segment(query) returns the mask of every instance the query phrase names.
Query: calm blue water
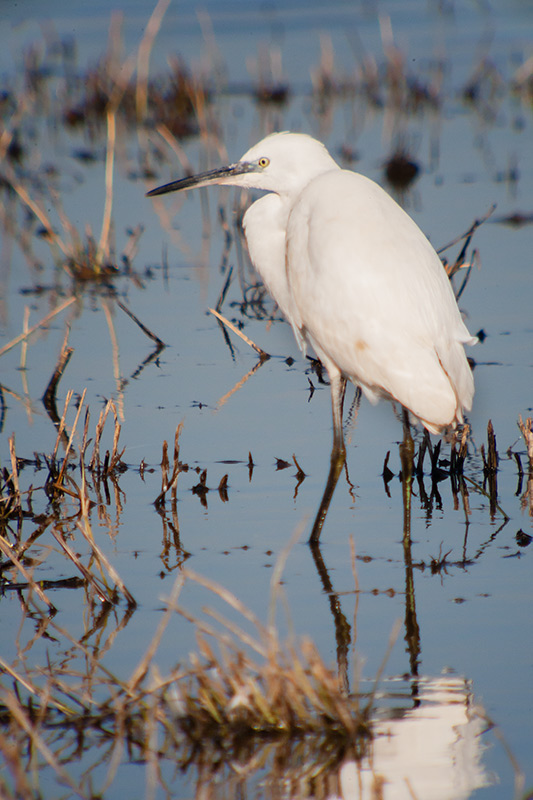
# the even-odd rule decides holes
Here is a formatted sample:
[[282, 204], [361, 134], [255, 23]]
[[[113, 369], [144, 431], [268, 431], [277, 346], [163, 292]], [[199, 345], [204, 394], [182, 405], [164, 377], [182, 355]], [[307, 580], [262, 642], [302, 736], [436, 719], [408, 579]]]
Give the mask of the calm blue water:
[[[219, 191], [164, 200], [167, 216], [143, 196], [147, 189], [181, 174], [182, 169], [169, 152], [156, 180], [132, 179], [138, 168], [135, 132], [119, 129], [113, 213], [117, 253], [126, 246], [126, 228], [145, 225], [133, 263], [143, 280], [116, 282], [128, 307], [169, 346], [137, 375], [137, 369], [151, 351], [151, 343], [124, 313], [112, 307], [119, 368], [101, 298], [88, 293], [30, 342], [25, 371], [20, 371], [20, 347], [1, 357], [0, 367], [7, 407], [0, 441], [2, 465], [9, 464], [7, 438], [14, 433], [19, 457], [51, 452], [57, 435], [40, 402], [70, 323], [69, 344], [75, 350], [57, 392], [60, 407], [69, 388], [79, 395], [86, 388], [93, 429], [105, 399], [115, 397], [123, 416], [121, 439], [129, 469], [91, 519], [99, 541], [140, 606], [115, 638], [116, 619], [109, 622], [103, 638], [113, 640], [104, 663], [127, 678], [148, 644], [182, 555], [168, 539], [168, 523], [153, 511], [160, 488], [161, 447], [183, 420], [180, 457], [192, 467], [207, 469], [207, 508], [191, 490], [199, 478], [192, 469], [178, 479], [179, 536], [191, 569], [228, 587], [263, 620], [267, 617], [272, 565], [298, 525], [309, 526], [326, 478], [331, 434], [329, 390], [317, 384], [311, 398], [305, 365], [286, 323], [244, 320], [246, 333], [274, 356], [220, 407], [219, 402], [257, 362], [254, 352], [231, 335], [233, 355], [207, 308], [216, 304], [225, 279], [219, 269], [225, 242], [217, 208], [224, 208], [234, 239], [228, 258], [237, 273], [242, 258], [233, 226], [235, 194]], [[533, 166], [531, 105], [506, 90], [517, 68], [531, 52], [533, 8], [530, 2], [450, 4], [440, 13], [435, 3], [302, 3], [216, 2], [171, 4], [152, 54], [153, 71], [163, 69], [169, 56], [179, 53], [186, 63], [212, 77], [215, 65], [228, 92], [214, 102], [212, 117], [220, 142], [187, 141], [184, 149], [195, 169], [234, 160], [271, 128], [303, 130], [323, 140], [335, 155], [346, 145], [358, 155], [353, 167], [381, 182], [384, 162], [398, 140], [419, 162], [422, 173], [404, 203], [437, 247], [458, 236], [496, 202], [495, 219], [517, 212], [532, 214]], [[473, 239], [480, 261], [460, 302], [472, 333], [484, 329], [487, 339], [473, 350], [477, 393], [471, 415], [472, 453], [468, 475], [481, 481], [479, 449], [492, 418], [501, 459], [498, 477], [500, 511], [491, 516], [487, 497], [470, 485], [470, 517], [454, 504], [447, 481], [428, 515], [416, 491], [412, 524], [415, 605], [420, 632], [418, 669], [438, 710], [435, 741], [449, 743], [450, 733], [469, 721], [449, 714], [460, 692], [460, 704], [479, 703], [497, 727], [525, 776], [525, 787], [533, 787], [531, 670], [533, 665], [531, 550], [516, 543], [517, 531], [533, 532], [511, 447], [527, 462], [516, 419], [532, 414], [532, 225], [513, 228], [491, 221]], [[355, 426], [349, 430], [348, 467], [353, 489], [341, 478], [323, 533], [322, 555], [347, 620], [352, 624], [356, 598], [348, 537], [354, 536], [360, 592], [352, 643], [364, 679], [372, 679], [381, 664], [394, 623], [406, 617], [405, 568], [402, 545], [402, 492], [396, 476], [387, 496], [381, 477], [385, 454], [391, 450], [389, 467], [398, 475], [401, 426], [387, 403], [374, 407], [363, 401]], [[395, 38], [413, 75], [431, 77], [436, 58], [444, 63], [441, 113], [396, 117], [348, 98], [335, 101], [328, 114], [318, 116], [311, 101], [311, 75], [320, 61], [321, 35], [332, 39], [337, 75], [346, 77], [364, 57], [384, 61], [378, 13], [389, 15]], [[109, 25], [108, 3], [2, 3], [0, 70], [10, 85], [15, 82], [24, 48], [52, 30], [76, 40], [80, 65], [94, 63], [105, 47]], [[58, 184], [70, 221], [82, 231], [88, 223], [99, 232], [104, 200], [103, 147], [96, 144], [97, 161], [85, 167], [72, 154], [92, 142], [38, 122], [40, 136], [30, 152], [30, 168], [38, 173], [51, 163], [61, 170]], [[35, 284], [51, 286], [56, 278], [49, 250], [41, 241], [32, 242], [43, 269], [34, 270], [4, 229], [2, 236], [0, 347], [20, 333], [25, 305], [32, 325], [54, 306], [49, 293], [25, 294]], [[289, 555], [283, 585], [294, 633], [313, 637], [328, 664], [336, 661], [335, 622], [304, 535]], [[417, 796], [497, 798], [513, 796], [513, 768], [500, 740], [486, 732], [471, 764], [482, 763], [469, 784]], [[290, 103], [279, 109], [259, 109], [242, 88], [256, 83], [258, 57], [279, 47], [282, 79], [291, 89]], [[459, 93], [485, 52], [500, 77], [487, 116], [464, 105]], [[194, 629], [178, 617], [170, 624], [155, 660], [163, 673], [196, 649]], [[22, 626], [19, 599], [9, 591], [1, 600], [2, 658], [14, 658], [16, 636], [29, 641], [34, 631], [29, 619]], [[75, 637], [83, 636], [86, 623], [81, 591], [57, 590], [52, 597], [59, 610], [56, 622]], [[124, 51], [136, 49], [153, 6], [141, 1], [113, 4], [123, 12]], [[143, 766], [124, 766], [106, 797], [142, 796]], [[385, 669], [387, 679], [405, 675], [412, 666], [402, 627]], [[69, 577], [75, 569], [58, 554], [48, 554], [51, 538], [42, 541], [42, 579]], [[31, 664], [62, 658], [67, 645], [59, 636], [56, 643], [37, 639], [28, 650]], [[180, 600], [192, 613], [223, 604], [189, 583]], [[296, 492], [295, 467], [276, 470], [276, 458], [291, 461], [293, 453], [307, 476]], [[239, 287], [235, 279], [222, 311], [238, 319]], [[21, 475], [23, 485], [40, 485], [47, 475], [28, 466]], [[448, 569], [432, 575], [430, 560], [450, 551]], [[175, 797], [192, 796], [193, 787], [172, 778]], [[228, 473], [229, 502], [222, 502], [216, 488]], [[394, 777], [394, 759], [383, 753], [382, 768]], [[45, 796], [57, 796], [58, 787], [50, 776]], [[403, 727], [392, 735], [401, 756]], [[452, 689], [440, 686], [443, 674], [452, 676]], [[281, 609], [278, 621], [283, 634], [289, 627]], [[247, 463], [250, 451], [256, 464], [250, 480]], [[69, 767], [77, 777], [84, 765], [74, 762]], [[154, 471], [138, 474], [142, 460]], [[126, 383], [117, 388], [116, 370]]]

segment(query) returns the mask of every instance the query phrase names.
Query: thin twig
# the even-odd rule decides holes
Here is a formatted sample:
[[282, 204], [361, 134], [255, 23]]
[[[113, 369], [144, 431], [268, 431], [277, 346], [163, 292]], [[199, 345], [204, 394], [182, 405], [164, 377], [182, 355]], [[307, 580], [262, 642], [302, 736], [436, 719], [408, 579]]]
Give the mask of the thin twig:
[[227, 401], [232, 395], [242, 388], [242, 387], [253, 374], [258, 371], [261, 366], [265, 363], [265, 359], [260, 359], [234, 386], [234, 387], [218, 400], [216, 406], [216, 410], [219, 410]]
[[61, 469], [58, 477], [56, 483], [61, 484], [65, 471], [74, 435], [75, 435], [77, 425], [81, 412], [85, 398], [86, 392], [86, 388], [84, 388], [78, 408], [75, 419], [68, 442]]
[[137, 114], [137, 120], [140, 122], [145, 119], [147, 108], [148, 82], [150, 54], [152, 50], [154, 42], [171, 0], [158, 0], [145, 28], [144, 34], [139, 46], [137, 56], [136, 110]]
[[209, 308], [209, 312], [213, 314], [219, 321], [231, 330], [258, 353], [263, 360], [269, 359], [270, 355], [263, 350], [250, 339], [247, 336], [215, 309]]
[[142, 658], [130, 677], [127, 686], [127, 691], [131, 696], [145, 675], [153, 658], [161, 640], [163, 634], [170, 620], [171, 613], [174, 613], [175, 607], [185, 581], [185, 577], [184, 573], [179, 573], [176, 577], [169, 599], [166, 603], [167, 607], [163, 616], [160, 620], [154, 635]]
[[71, 305], [76, 299], [75, 297], [71, 297], [44, 317], [43, 319], [24, 332], [0, 349], [0, 356], [3, 355], [14, 347], [20, 342], [28, 338], [33, 333], [41, 327], [45, 326], [51, 319]]
[[145, 326], [133, 312], [125, 306], [125, 305], [121, 300], [117, 299], [116, 302], [119, 308], [125, 312], [138, 326], [141, 330], [161, 348], [166, 347], [166, 344], [155, 334], [146, 326]]
[[55, 613], [56, 609], [52, 602], [47, 597], [39, 585], [32, 577], [25, 568], [21, 561], [18, 559], [13, 550], [2, 536], [0, 536], [0, 549], [7, 559], [10, 560], [23, 576], [30, 586], [30, 590], [35, 592], [38, 596], [48, 607], [50, 611]]
[[98, 247], [97, 256], [95, 266], [95, 272], [99, 273], [105, 259], [109, 258], [109, 239], [111, 227], [111, 218], [113, 199], [113, 182], [114, 160], [116, 136], [116, 113], [117, 109], [116, 105], [110, 102], [106, 110], [107, 132], [106, 154], [105, 171], [105, 201], [101, 235]]

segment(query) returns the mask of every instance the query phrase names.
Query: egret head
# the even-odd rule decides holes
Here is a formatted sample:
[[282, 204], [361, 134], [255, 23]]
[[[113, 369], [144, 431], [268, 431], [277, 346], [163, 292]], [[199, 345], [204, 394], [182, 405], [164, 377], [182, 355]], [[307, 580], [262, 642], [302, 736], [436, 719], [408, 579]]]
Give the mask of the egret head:
[[251, 148], [234, 164], [169, 183], [148, 192], [146, 196], [154, 196], [175, 191], [218, 184], [260, 189], [280, 194], [293, 195], [298, 194], [313, 178], [324, 172], [339, 168], [322, 143], [307, 135], [287, 132], [269, 135]]

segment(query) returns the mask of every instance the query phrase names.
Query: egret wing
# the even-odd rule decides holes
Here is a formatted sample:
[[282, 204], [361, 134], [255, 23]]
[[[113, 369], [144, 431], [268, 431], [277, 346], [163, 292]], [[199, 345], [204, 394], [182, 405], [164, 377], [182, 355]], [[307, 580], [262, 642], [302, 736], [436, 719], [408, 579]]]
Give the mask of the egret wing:
[[372, 400], [384, 395], [394, 398], [422, 419], [438, 426], [449, 424], [460, 417], [462, 406], [470, 408], [473, 392], [473, 382], [462, 344], [473, 340], [462, 321], [449, 280], [435, 251], [413, 220], [377, 184], [353, 172], [333, 171], [317, 177], [302, 192], [292, 208], [287, 227], [287, 257], [289, 285], [301, 324], [319, 356], [332, 363], [344, 374], [361, 385]]

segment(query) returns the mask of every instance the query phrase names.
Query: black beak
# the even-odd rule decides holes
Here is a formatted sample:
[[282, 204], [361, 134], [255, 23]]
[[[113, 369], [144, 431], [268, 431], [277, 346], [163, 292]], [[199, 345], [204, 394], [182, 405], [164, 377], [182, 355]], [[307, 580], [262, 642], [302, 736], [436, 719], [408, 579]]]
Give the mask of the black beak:
[[256, 171], [256, 165], [248, 162], [238, 162], [232, 165], [201, 173], [197, 175], [183, 178], [158, 187], [148, 192], [146, 196], [151, 197], [182, 190], [216, 184], [233, 183], [232, 178], [237, 176]]

